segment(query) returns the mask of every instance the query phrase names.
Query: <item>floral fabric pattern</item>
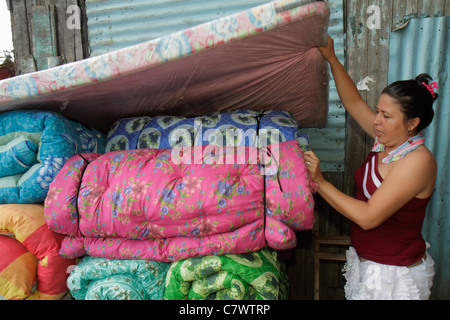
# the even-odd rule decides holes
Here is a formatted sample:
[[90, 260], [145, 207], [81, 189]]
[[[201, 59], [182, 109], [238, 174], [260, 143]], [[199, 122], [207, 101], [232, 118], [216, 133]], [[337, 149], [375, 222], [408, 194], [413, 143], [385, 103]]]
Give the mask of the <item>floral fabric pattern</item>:
[[[225, 153], [221, 155], [222, 164], [212, 163], [174, 163], [172, 155], [180, 151], [195, 153], [198, 149], [138, 149], [109, 152], [105, 154], [81, 154], [70, 157], [51, 184], [45, 203], [46, 222], [51, 230], [66, 235], [60, 254], [71, 259], [86, 254], [99, 257], [118, 259], [143, 259], [161, 261], [175, 261], [201, 255], [218, 255], [232, 253], [243, 253], [259, 250], [267, 245], [272, 248], [281, 249], [293, 248], [296, 244], [295, 231], [312, 229], [314, 200], [309, 189], [309, 182], [302, 152], [296, 140], [271, 145], [271, 152], [279, 154], [278, 175], [276, 170], [270, 175], [262, 175], [260, 163], [251, 164], [249, 155], [259, 151], [254, 147], [244, 147], [245, 162], [240, 164], [226, 164]], [[203, 146], [201, 150], [205, 153], [208, 146]]]
[[[82, 152], [105, 152], [106, 137], [96, 130], [90, 129], [79, 123], [69, 120], [59, 114], [51, 112], [22, 110], [4, 113], [0, 115], [0, 150], [5, 150], [0, 157], [0, 164], [2, 168], [0, 178], [0, 204], [16, 203], [21, 204], [42, 203], [46, 197], [50, 184], [54, 179], [67, 160], [75, 154]], [[22, 144], [21, 150], [16, 149]], [[27, 148], [23, 149], [24, 144]]]
[[307, 133], [301, 131], [300, 125], [289, 112], [277, 110], [261, 110], [240, 109], [233, 111], [221, 111], [197, 117], [185, 117], [164, 115], [152, 117], [136, 117], [119, 119], [111, 127], [107, 136], [106, 152], [121, 150], [152, 148], [162, 149], [180, 146], [208, 145], [229, 146], [257, 146], [261, 141], [267, 145], [273, 143], [270, 134], [271, 130], [277, 130], [279, 137], [277, 142], [297, 140], [304, 151], [309, 143], [309, 137]]
[[287, 299], [286, 292], [287, 283], [284, 269], [281, 262], [277, 261], [277, 254], [274, 250], [264, 249], [257, 252], [235, 255], [208, 256], [192, 258], [172, 263], [166, 277], [164, 299], [169, 300], [254, 300], [270, 300]]

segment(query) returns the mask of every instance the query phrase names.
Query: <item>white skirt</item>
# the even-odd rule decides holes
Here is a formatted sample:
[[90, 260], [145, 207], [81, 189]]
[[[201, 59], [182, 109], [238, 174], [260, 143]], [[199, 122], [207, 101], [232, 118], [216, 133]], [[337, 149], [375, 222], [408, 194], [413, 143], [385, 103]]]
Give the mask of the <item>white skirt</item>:
[[346, 253], [347, 261], [343, 270], [346, 281], [345, 290], [345, 296], [347, 300], [428, 300], [431, 292], [430, 290], [433, 284], [434, 270], [434, 261], [426, 252], [426, 258], [422, 259], [422, 263], [413, 267], [403, 267], [380, 264], [369, 260], [361, 262], [354, 248], [350, 247]]

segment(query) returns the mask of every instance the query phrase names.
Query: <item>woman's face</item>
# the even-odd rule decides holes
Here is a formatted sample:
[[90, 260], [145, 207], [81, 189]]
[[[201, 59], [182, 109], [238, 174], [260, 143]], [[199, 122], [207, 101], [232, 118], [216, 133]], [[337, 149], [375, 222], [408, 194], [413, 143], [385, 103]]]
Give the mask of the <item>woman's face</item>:
[[384, 144], [388, 148], [396, 148], [405, 142], [410, 136], [410, 132], [406, 125], [404, 116], [400, 109], [400, 104], [393, 98], [386, 94], [381, 94], [376, 110], [377, 114], [374, 123], [374, 130], [379, 142]]

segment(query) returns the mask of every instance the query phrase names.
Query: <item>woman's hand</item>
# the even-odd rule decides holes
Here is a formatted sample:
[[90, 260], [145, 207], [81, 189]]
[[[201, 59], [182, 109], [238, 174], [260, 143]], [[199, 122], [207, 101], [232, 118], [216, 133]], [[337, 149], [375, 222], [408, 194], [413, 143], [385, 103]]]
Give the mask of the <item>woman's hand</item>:
[[324, 180], [320, 167], [320, 161], [318, 157], [311, 151], [308, 151], [304, 152], [304, 159], [307, 166], [307, 168], [310, 174], [311, 179], [316, 182], [319, 183]]
[[327, 43], [325, 46], [317, 47], [321, 53], [325, 60], [326, 59], [328, 61], [335, 57], [334, 40], [328, 34], [327, 39]]

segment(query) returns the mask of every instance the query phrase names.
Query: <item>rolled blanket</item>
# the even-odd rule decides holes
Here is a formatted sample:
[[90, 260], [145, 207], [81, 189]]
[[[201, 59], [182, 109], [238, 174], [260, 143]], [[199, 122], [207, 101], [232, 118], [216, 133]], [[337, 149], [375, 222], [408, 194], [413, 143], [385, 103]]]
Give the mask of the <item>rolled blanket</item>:
[[277, 255], [274, 250], [264, 249], [258, 252], [244, 254], [196, 257], [172, 263], [166, 278], [164, 300], [180, 300], [184, 299], [193, 300], [277, 300], [286, 290], [279, 287], [286, 284], [283, 279], [281, 267], [277, 260]]
[[0, 246], [1, 250], [0, 259], [0, 296], [7, 299], [54, 300], [61, 299], [68, 291], [66, 283], [70, 266], [75, 265], [75, 261], [61, 258], [59, 254], [61, 242], [64, 237], [49, 230], [44, 220], [44, 209], [42, 205], [24, 204], [13, 204], [9, 205], [0, 205], [0, 235]]
[[185, 146], [204, 145], [235, 146], [258, 146], [258, 134], [262, 135], [264, 139], [270, 139], [266, 134], [272, 130], [277, 130], [278, 136], [278, 142], [284, 142], [294, 140], [298, 141], [303, 150], [309, 145], [309, 137], [307, 133], [301, 131], [299, 124], [289, 112], [276, 110], [261, 110], [239, 109], [234, 111], [221, 111], [197, 117], [188, 117], [164, 115], [149, 117], [135, 117], [119, 119], [112, 125], [107, 136], [106, 152], [114, 151], [149, 148], [154, 149], [166, 149], [176, 147], [183, 143]]
[[2, 254], [0, 258], [0, 275], [2, 279], [0, 286], [0, 299], [17, 300], [21, 300], [25, 299], [31, 295], [33, 287], [36, 282], [37, 266], [37, 259], [17, 240], [4, 235], [0, 235], [0, 251]]
[[165, 280], [170, 264], [162, 262], [139, 260], [130, 260], [108, 259], [85, 256], [75, 268], [70, 275], [67, 282], [71, 295], [77, 300], [162, 300], [164, 291]]
[[[312, 229], [314, 200], [309, 189], [309, 181], [301, 150], [297, 140], [270, 146], [272, 155], [277, 154], [269, 167], [275, 168], [271, 175], [261, 175], [261, 163], [250, 164], [250, 155], [259, 153], [257, 148], [245, 147], [240, 151], [246, 160], [242, 163], [226, 164], [226, 153], [220, 154], [221, 163], [177, 163], [174, 159], [179, 151], [194, 158], [195, 148], [180, 149], [173, 154], [174, 149], [145, 149], [110, 152], [105, 154], [82, 154], [72, 157], [64, 166], [50, 186], [50, 190], [45, 202], [45, 215], [49, 229], [67, 236], [62, 245], [61, 254], [69, 258], [76, 258], [86, 254], [103, 258], [138, 259], [165, 261], [176, 261], [200, 255], [243, 253], [260, 250], [267, 244], [270, 248], [282, 249], [296, 247], [296, 230], [308, 230]], [[206, 155], [208, 146], [203, 146], [202, 153]]]
[[40, 111], [20, 110], [0, 114], [0, 204], [14, 203], [19, 204], [42, 203], [46, 197], [50, 183], [68, 159], [79, 152], [104, 152], [107, 138], [101, 133], [95, 130], [91, 130], [79, 123], [67, 119], [57, 113]]

